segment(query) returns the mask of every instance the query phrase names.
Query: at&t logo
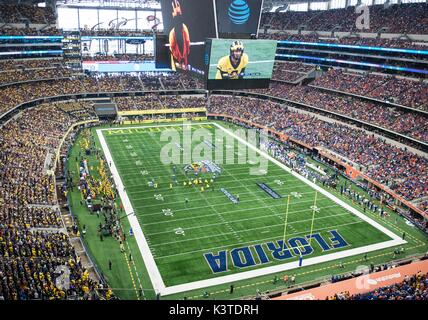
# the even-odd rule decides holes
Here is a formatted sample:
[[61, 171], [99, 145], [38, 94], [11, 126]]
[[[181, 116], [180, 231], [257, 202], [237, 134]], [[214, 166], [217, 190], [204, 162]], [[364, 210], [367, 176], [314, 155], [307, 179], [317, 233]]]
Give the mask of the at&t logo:
[[250, 9], [248, 5], [245, 0], [233, 0], [230, 5], [228, 10], [228, 14], [229, 18], [232, 22], [233, 23], [238, 25], [243, 24], [244, 24], [249, 20], [250, 14]]

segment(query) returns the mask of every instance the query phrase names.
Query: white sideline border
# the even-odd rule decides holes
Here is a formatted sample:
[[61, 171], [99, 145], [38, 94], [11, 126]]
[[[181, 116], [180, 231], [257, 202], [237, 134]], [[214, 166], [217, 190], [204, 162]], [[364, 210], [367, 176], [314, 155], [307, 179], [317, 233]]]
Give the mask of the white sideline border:
[[299, 261], [291, 262], [223, 276], [166, 287], [160, 273], [152, 254], [149, 246], [136, 216], [130, 214], [134, 211], [119, 174], [107, 144], [104, 136], [102, 132], [108, 130], [120, 130], [146, 128], [161, 127], [175, 127], [185, 125], [213, 125], [231, 136], [286, 171], [324, 195], [350, 212], [371, 225], [378, 230], [389, 236], [392, 240], [324, 255], [303, 260], [303, 266], [308, 266], [387, 248], [408, 243], [405, 240], [354, 208], [344, 202], [304, 177], [290, 169], [280, 162], [236, 135], [232, 132], [217, 123], [207, 122], [200, 122], [196, 123], [170, 124], [147, 126], [141, 126], [97, 129], [96, 131], [101, 145], [107, 161], [111, 164], [110, 169], [120, 197], [121, 199], [131, 227], [133, 230], [136, 241], [150, 278], [153, 287], [156, 293], [164, 296], [208, 287], [252, 278], [293, 269], [298, 268]]

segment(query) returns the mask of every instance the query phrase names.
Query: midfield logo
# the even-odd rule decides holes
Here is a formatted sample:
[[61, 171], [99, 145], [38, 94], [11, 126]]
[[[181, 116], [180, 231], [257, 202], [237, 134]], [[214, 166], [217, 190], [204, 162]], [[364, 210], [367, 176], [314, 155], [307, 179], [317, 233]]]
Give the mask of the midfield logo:
[[183, 170], [187, 173], [193, 173], [197, 174], [201, 173], [205, 173], [209, 172], [210, 173], [221, 174], [222, 171], [220, 167], [216, 164], [209, 160], [203, 160], [202, 162], [189, 164], [185, 166], [184, 166]]
[[232, 132], [223, 130], [219, 128], [212, 130], [202, 127], [192, 130], [191, 126], [184, 123], [180, 130], [171, 128], [172, 129], [161, 131], [160, 140], [163, 144], [160, 153], [160, 160], [162, 164], [167, 165], [173, 164], [178, 165], [182, 164], [186, 171], [204, 170], [215, 173], [221, 172], [220, 165], [240, 164], [241, 165], [250, 164], [249, 175], [266, 175], [268, 167], [268, 159], [264, 156], [260, 154], [260, 151], [266, 151], [269, 140], [269, 136], [267, 130], [245, 129], [239, 128]]

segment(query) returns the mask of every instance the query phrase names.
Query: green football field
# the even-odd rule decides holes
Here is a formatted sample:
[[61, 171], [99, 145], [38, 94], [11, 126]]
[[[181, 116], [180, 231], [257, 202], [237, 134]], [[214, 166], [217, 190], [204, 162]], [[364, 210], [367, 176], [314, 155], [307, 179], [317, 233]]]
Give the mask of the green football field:
[[[259, 165], [251, 161], [237, 163], [247, 148], [245, 141], [238, 141], [228, 128], [221, 130], [229, 139], [216, 139], [220, 126], [208, 123], [187, 126], [192, 134], [202, 129], [211, 136], [193, 140], [188, 150], [185, 142], [173, 143], [161, 140], [161, 135], [174, 131], [182, 138], [184, 127], [179, 125], [153, 126], [97, 130], [107, 160], [112, 162], [111, 169], [127, 212], [130, 216], [132, 231], [138, 243], [139, 253], [143, 258], [154, 288], [166, 295], [254, 277], [284, 270], [299, 269], [299, 259], [303, 266], [341, 259], [354, 255], [386, 248], [402, 243], [397, 236], [351, 208], [347, 208], [341, 201], [322, 189], [316, 190], [310, 181], [304, 181], [271, 158], [258, 174], [254, 175]], [[213, 155], [221, 146], [224, 155], [233, 154], [226, 165], [224, 159], [218, 166], [221, 172], [214, 175], [206, 166], [196, 174], [192, 164], [197, 164], [202, 168], [201, 161], [183, 161], [189, 150], [198, 150], [200, 159], [220, 161]], [[170, 154], [174, 153], [180, 156], [180, 164], [163, 164], [161, 160], [162, 151], [168, 143]], [[208, 153], [200, 154], [201, 146]], [[202, 180], [196, 185], [194, 179]]]
[[[248, 56], [249, 62], [244, 73], [249, 74], [245, 76], [246, 79], [251, 78], [256, 79], [260, 78], [269, 79], [271, 78], [276, 50], [276, 42], [271, 40], [264, 40], [250, 41], [240, 40], [244, 46], [244, 51]], [[221, 39], [219, 40], [213, 39], [211, 51], [210, 64], [208, 79], [215, 79], [217, 68], [217, 64], [220, 58], [229, 55], [230, 50], [230, 46], [233, 40], [225, 40]]]

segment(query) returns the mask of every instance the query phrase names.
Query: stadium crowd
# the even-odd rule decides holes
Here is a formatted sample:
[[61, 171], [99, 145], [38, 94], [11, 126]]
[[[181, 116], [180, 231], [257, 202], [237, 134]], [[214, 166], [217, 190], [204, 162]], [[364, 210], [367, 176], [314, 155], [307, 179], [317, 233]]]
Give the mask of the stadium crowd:
[[314, 65], [307, 65], [300, 62], [287, 62], [275, 62], [272, 77], [272, 79], [294, 83], [300, 79], [305, 76], [314, 69]]
[[387, 101], [413, 108], [428, 111], [428, 82], [418, 81], [402, 78], [369, 73], [363, 75], [349, 72], [345, 72], [341, 69], [332, 69], [316, 80], [313, 84], [316, 86], [342, 91], [369, 97], [384, 101]]
[[[65, 103], [43, 104], [23, 112], [19, 117], [0, 128], [0, 300], [53, 299], [91, 299], [108, 298], [99, 284], [90, 279], [88, 271], [84, 269], [65, 232], [56, 201], [53, 176], [48, 173], [54, 163], [48, 159], [59, 146], [61, 139], [69, 127], [78, 121], [97, 118], [90, 102], [70, 101]], [[212, 96], [209, 107], [209, 113], [223, 114], [250, 121], [272, 128], [308, 145], [325, 147], [365, 167], [368, 176], [390, 188], [409, 201], [428, 196], [428, 160], [405, 149], [399, 148], [363, 131], [335, 122], [327, 122], [308, 114], [293, 111], [286, 106], [267, 101], [247, 98]], [[64, 66], [61, 59], [43, 60], [0, 60], [0, 116], [17, 105], [35, 99], [66, 94], [155, 90], [181, 90], [203, 88], [203, 83], [186, 75], [171, 74], [95, 75], [88, 77], [75, 77]], [[257, 91], [335, 112], [364, 121], [428, 142], [428, 123], [425, 116], [338, 94], [330, 93], [308, 86], [293, 86], [282, 83], [273, 83], [269, 89]], [[339, 70], [332, 70], [312, 83], [316, 86], [357, 94], [382, 100], [387, 100], [410, 107], [428, 111], [428, 83], [371, 74], [363, 75], [348, 74]], [[264, 13], [262, 23], [278, 30], [296, 29], [304, 23], [311, 30], [330, 30], [341, 20], [339, 29], [343, 31], [355, 31], [355, 7], [344, 9], [310, 12]], [[385, 25], [389, 32], [428, 33], [428, 6], [424, 4], [404, 4], [385, 9], [381, 6], [370, 6], [371, 20], [370, 31], [375, 32]], [[156, 93], [148, 93], [143, 96], [113, 98], [120, 110], [140, 110], [174, 108], [190, 108], [206, 106], [206, 97], [163, 96]], [[428, 299], [428, 276], [419, 274], [408, 278], [402, 283], [367, 294], [350, 297], [345, 294], [334, 298], [382, 300]], [[20, 23], [55, 24], [55, 16], [51, 9], [20, 5], [0, 5], [0, 21], [7, 23]], [[330, 40], [317, 36], [287, 35], [275, 33], [262, 36], [277, 39], [370, 45], [421, 49], [426, 47], [408, 40], [364, 39], [352, 37]], [[293, 82], [312, 71], [314, 67], [299, 63], [275, 63], [274, 79]], [[304, 161], [297, 158], [285, 156], [287, 150], [271, 143], [269, 150], [270, 154], [281, 155], [295, 169], [309, 178], [333, 184], [331, 179], [306, 169]], [[61, 35], [63, 30], [52, 28], [38, 30], [33, 28], [17, 29], [8, 26], [0, 30], [2, 35]], [[152, 32], [119, 30], [81, 30], [81, 35], [117, 36], [152, 35]], [[122, 55], [118, 56], [84, 57], [84, 60], [130, 60], [139, 61], [154, 58], [146, 55]], [[55, 283], [59, 268], [64, 266], [70, 270], [70, 289], [60, 289]], [[11, 83], [67, 77], [61, 80], [49, 80], [11, 85]], [[360, 196], [345, 188], [345, 193], [360, 202]], [[428, 201], [421, 201], [418, 206], [428, 212]]]
[[340, 123], [323, 121], [311, 115], [295, 112], [284, 106], [274, 103], [250, 98], [211, 97], [209, 112], [213, 114], [223, 114], [247, 120], [272, 128], [308, 145], [315, 147], [323, 147], [339, 154], [367, 168], [366, 175], [390, 188], [408, 200], [420, 198], [428, 195], [428, 159], [412, 153], [404, 148], [399, 148], [388, 143], [383, 140], [365, 132]]
[[20, 82], [33, 81], [37, 80], [56, 79], [69, 77], [73, 74], [71, 70], [64, 67], [53, 67], [51, 68], [27, 69], [16, 70], [7, 72], [0, 72], [0, 86], [2, 85]]
[[386, 287], [382, 287], [371, 292], [351, 296], [348, 291], [337, 294], [332, 297], [327, 297], [328, 300], [428, 300], [428, 274], [420, 273], [409, 276], [408, 274], [402, 282]]
[[283, 13], [265, 13], [262, 15], [261, 26], [270, 26], [271, 29], [278, 30], [298, 30], [300, 26], [304, 25], [306, 30], [329, 31], [333, 30], [347, 32], [356, 32], [360, 31], [367, 32], [377, 32], [383, 27], [387, 28], [387, 32], [391, 33], [424, 34], [428, 32], [428, 24], [425, 19], [428, 15], [428, 6], [424, 3], [411, 3], [407, 4], [393, 5], [386, 7], [383, 5], [377, 5], [369, 6], [370, 21], [368, 29], [359, 30], [356, 25], [356, 20], [362, 13], [356, 13], [356, 7], [352, 6], [346, 8], [321, 11], [310, 11], [304, 12], [290, 11]]
[[[379, 103], [362, 100], [361, 98], [346, 96], [338, 93], [328, 92], [309, 86], [295, 86], [283, 83], [271, 83], [270, 89], [259, 89], [257, 92], [283, 98], [291, 101], [308, 105], [319, 109], [326, 110], [379, 126], [425, 142], [428, 141], [427, 119], [426, 115], [406, 111], [399, 108], [388, 108]], [[321, 83], [317, 79], [315, 85]], [[364, 81], [360, 82], [364, 85]], [[332, 77], [333, 81], [336, 78]]]
[[58, 29], [55, 27], [51, 27], [40, 29], [35, 28], [33, 27], [19, 28], [15, 28], [8, 25], [9, 26], [5, 26], [0, 29], [0, 33], [1, 35], [12, 36], [60, 36], [64, 33], [62, 29]]
[[86, 55], [82, 56], [82, 61], [152, 61], [154, 60], [154, 56], [150, 54], [117, 54], [113, 55], [100, 55], [90, 56]]
[[426, 201], [422, 201], [417, 204], [418, 207], [422, 210], [426, 212], [428, 212], [428, 200], [424, 200]]
[[48, 59], [16, 59], [0, 60], [0, 69], [3, 71], [9, 71], [22, 70], [31, 69], [44, 68], [63, 67], [64, 63], [62, 58], [52, 58]]
[[[16, 106], [25, 102], [46, 97], [62, 95], [68, 94], [110, 92], [137, 91], [152, 89], [161, 89], [158, 76], [154, 75], [150, 76], [145, 75], [143, 76], [138, 75], [123, 75], [117, 76], [105, 75], [101, 75], [90, 77], [73, 78], [61, 79], [61, 81], [51, 80], [32, 82], [6, 86], [0, 88], [0, 115], [6, 112]], [[142, 80], [150, 79], [154, 81], [147, 86], [143, 86]]]
[[143, 96], [125, 97], [115, 97], [114, 100], [116, 103], [119, 111], [130, 110], [157, 110], [161, 109], [184, 108], [198, 108], [206, 106], [206, 101], [205, 97], [181, 96], [180, 95], [174, 96], [169, 95], [167, 96], [162, 96], [155, 93], [150, 93]]
[[42, 7], [34, 6], [23, 4], [0, 4], [0, 20], [5, 23], [24, 23], [28, 22], [34, 24], [55, 24], [56, 22], [55, 14], [51, 8], [47, 7]]
[[[310, 144], [321, 143], [356, 162], [371, 167], [371, 176], [380, 182], [384, 183], [399, 192], [408, 199], [417, 198], [425, 194], [427, 187], [423, 185], [427, 177], [423, 173], [426, 169], [426, 161], [416, 156], [409, 156], [408, 152], [391, 146], [376, 138], [367, 136], [361, 132], [352, 130], [345, 126], [340, 126], [313, 120], [305, 121], [299, 130], [295, 130], [294, 134], [296, 138]], [[259, 90], [262, 92], [315, 106], [340, 113], [385, 127], [419, 139], [423, 141], [427, 141], [426, 119], [421, 116], [396, 110], [385, 109], [373, 103], [361, 101], [336, 95], [328, 94], [311, 87], [293, 86], [276, 83], [268, 90]], [[142, 75], [136, 78], [130, 75], [115, 77], [110, 76], [96, 77], [88, 77], [80, 79], [67, 79], [60, 82], [54, 81], [46, 81], [6, 87], [0, 89], [0, 94], [2, 101], [0, 113], [23, 102], [47, 96], [85, 92], [104, 92], [169, 89], [177, 87], [177, 82], [172, 80], [171, 85], [164, 85], [176, 76], [169, 78], [164, 77], [161, 85], [158, 75]], [[264, 116], [265, 124], [273, 123], [278, 124], [278, 120], [273, 118], [275, 113], [262, 108], [258, 110], [252, 108], [253, 113], [237, 108], [239, 116], [253, 120], [255, 113]], [[311, 132], [326, 125], [333, 132], [330, 140], [318, 134], [312, 136], [304, 130]], [[372, 145], [372, 149], [385, 150], [382, 154], [370, 152], [371, 148], [362, 151], [359, 145]], [[394, 170], [393, 162], [402, 163], [402, 170]], [[133, 108], [145, 108], [144, 103], [139, 107], [140, 101], [136, 100]], [[118, 103], [120, 109], [126, 108], [119, 98]], [[293, 118], [299, 119], [303, 115], [295, 114]], [[387, 164], [382, 166], [381, 161], [387, 159]], [[407, 178], [403, 183], [398, 182], [402, 178]], [[314, 121], [314, 128], [309, 124]], [[334, 142], [333, 137], [340, 140]], [[262, 115], [260, 110], [265, 110]], [[418, 169], [421, 175], [417, 175]], [[189, 80], [190, 85], [194, 84]]]
[[[306, 160], [302, 154], [297, 155], [294, 151], [288, 144], [271, 141], [265, 147], [268, 153], [276, 159], [280, 160], [293, 170], [299, 173], [314, 183], [319, 182], [324, 186], [332, 188], [336, 188], [337, 185], [336, 176], [335, 174], [330, 175], [326, 174], [322, 174], [319, 172], [309, 169], [308, 164]], [[244, 123], [240, 124], [249, 127], [249, 126]]]
[[102, 29], [97, 29], [93, 30], [89, 29], [81, 29], [79, 33], [83, 36], [123, 36], [121, 37], [130, 36], [153, 36], [153, 31], [143, 30], [128, 30], [108, 29], [104, 29], [100, 28]]
[[279, 40], [308, 42], [347, 45], [354, 45], [391, 48], [413, 49], [418, 50], [428, 50], [428, 43], [421, 40], [414, 40], [398, 38], [366, 38], [355, 36], [334, 37], [322, 36], [315, 33], [313, 34], [295, 34], [284, 32], [262, 33], [259, 34], [259, 38]]
[[[86, 118], [90, 104], [81, 102], [70, 102], [59, 105], [45, 104], [24, 112], [19, 118], [6, 124], [0, 128], [0, 257], [0, 300], [53, 299], [75, 298], [80, 299], [94, 299], [99, 298], [95, 291], [100, 286], [90, 279], [87, 272], [82, 266], [67, 236], [63, 231], [59, 210], [55, 206], [55, 193], [53, 181], [54, 177], [48, 174], [53, 164], [48, 155], [54, 153], [67, 129], [71, 124]], [[70, 271], [70, 289], [62, 289], [56, 285], [55, 279], [59, 276], [58, 268], [66, 266]]]

